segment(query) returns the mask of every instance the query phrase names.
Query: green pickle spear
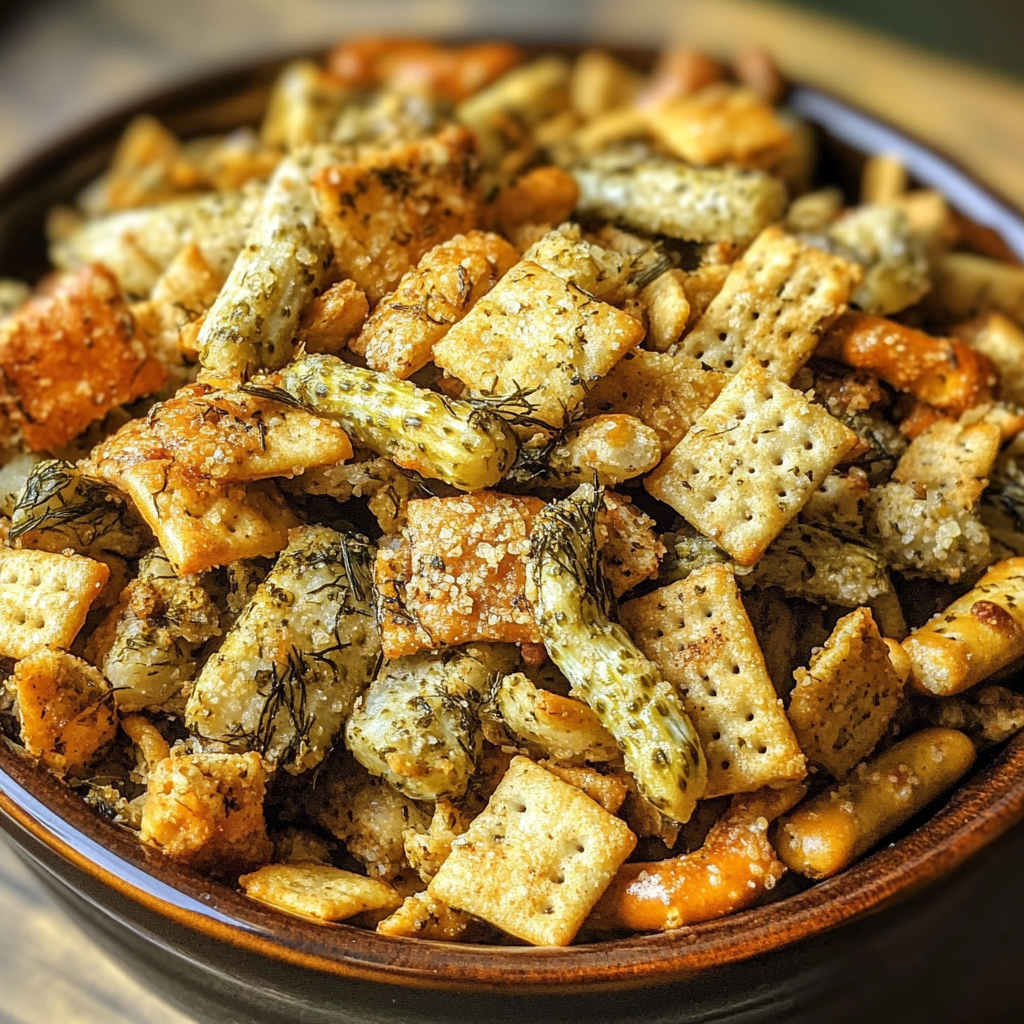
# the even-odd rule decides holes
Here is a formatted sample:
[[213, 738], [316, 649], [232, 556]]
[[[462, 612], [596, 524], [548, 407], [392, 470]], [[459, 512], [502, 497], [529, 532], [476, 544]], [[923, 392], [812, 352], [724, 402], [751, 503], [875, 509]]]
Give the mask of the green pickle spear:
[[609, 620], [610, 598], [598, 564], [594, 520], [600, 497], [593, 485], [586, 483], [562, 501], [550, 503], [535, 518], [531, 538], [530, 595], [547, 652], [572, 685], [572, 694], [585, 700], [617, 742], [643, 797], [667, 818], [686, 823], [706, 787], [707, 768], [697, 733], [670, 684], [662, 679], [655, 667], [636, 647], [623, 627]]
[[519, 446], [512, 428], [496, 414], [424, 389], [389, 374], [355, 367], [334, 356], [308, 354], [301, 355], [277, 374], [252, 381], [247, 390], [288, 399], [338, 422], [353, 438], [404, 468], [468, 492], [496, 485], [512, 466]]

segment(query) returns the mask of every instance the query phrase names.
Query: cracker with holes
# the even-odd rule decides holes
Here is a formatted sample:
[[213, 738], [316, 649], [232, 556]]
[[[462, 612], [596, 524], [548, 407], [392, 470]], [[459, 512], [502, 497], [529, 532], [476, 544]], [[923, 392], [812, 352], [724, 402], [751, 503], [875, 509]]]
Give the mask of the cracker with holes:
[[387, 883], [328, 865], [304, 863], [300, 864], [272, 864], [239, 878], [239, 884], [250, 898], [297, 916], [320, 922], [341, 921], [365, 911], [392, 911], [402, 905], [402, 897]]
[[968, 424], [940, 418], [912, 441], [893, 472], [892, 479], [900, 483], [912, 483], [920, 493], [932, 488], [940, 488], [947, 499], [960, 507], [970, 509], [976, 504], [988, 482], [988, 477], [1000, 449], [1001, 433], [997, 424], [984, 421]]
[[773, 377], [788, 383], [814, 350], [820, 337], [845, 310], [851, 294], [862, 279], [862, 270], [853, 263], [806, 244], [775, 226], [764, 230], [741, 259], [734, 264], [719, 294], [713, 299], [701, 319], [681, 343], [681, 354], [697, 358], [711, 368], [735, 372], [749, 360], [759, 361]]
[[392, 658], [422, 650], [476, 641], [540, 642], [540, 636], [525, 591], [532, 519], [544, 504], [540, 499], [481, 491], [474, 494], [409, 501], [408, 510], [408, 547], [379, 554], [376, 574], [385, 609], [381, 625], [385, 656]]
[[591, 415], [611, 413], [632, 415], [656, 431], [664, 451], [668, 451], [678, 443], [719, 394], [729, 379], [728, 374], [703, 370], [693, 360], [638, 348], [626, 356], [588, 392], [585, 402], [586, 411]]
[[636, 837], [627, 826], [578, 789], [523, 757], [516, 757], [484, 810], [454, 842], [452, 852], [428, 887], [430, 897], [472, 914], [533, 945], [567, 946], [636, 844]]
[[903, 683], [890, 660], [889, 649], [880, 634], [869, 609], [860, 608], [839, 620], [824, 647], [813, 654], [808, 668], [800, 668], [794, 673], [796, 684], [791, 697], [789, 717], [802, 749], [811, 763], [824, 767], [838, 779], [844, 778], [856, 765], [870, 754], [887, 729], [902, 700]]
[[0, 549], [0, 657], [22, 658], [42, 648], [68, 648], [84, 624], [90, 606], [104, 588], [109, 577], [109, 568], [105, 564], [83, 556], [58, 554], [40, 551]]
[[731, 568], [715, 563], [693, 572], [685, 579], [623, 605], [619, 618], [642, 652], [657, 665], [663, 677], [675, 685], [701, 739], [708, 765], [707, 799], [805, 777], [805, 760], [770, 678], [752, 626], [740, 597]]
[[584, 399], [588, 389], [644, 338], [644, 325], [624, 312], [594, 298], [579, 287], [531, 261], [522, 261], [510, 270], [486, 296], [434, 346], [435, 363], [467, 385], [478, 396], [499, 399], [526, 398], [533, 416], [551, 426], [562, 427], [568, 413]]
[[53, 770], [63, 773], [83, 768], [115, 738], [117, 727], [111, 685], [97, 669], [80, 659], [62, 651], [41, 649], [17, 662], [10, 686], [17, 698], [22, 740], [27, 751]]
[[774, 379], [756, 361], [746, 364], [659, 467], [645, 479], [645, 488], [655, 497], [670, 505], [695, 527], [729, 553], [742, 567], [754, 565], [774, 538], [803, 507], [847, 451], [856, 443], [857, 436], [821, 407], [811, 404], [803, 394]]

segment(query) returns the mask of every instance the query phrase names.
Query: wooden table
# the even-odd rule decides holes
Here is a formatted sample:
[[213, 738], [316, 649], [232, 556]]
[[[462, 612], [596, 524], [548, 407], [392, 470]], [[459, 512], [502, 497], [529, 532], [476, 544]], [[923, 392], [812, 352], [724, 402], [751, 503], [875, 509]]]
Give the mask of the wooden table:
[[[476, 3], [469, 0], [349, 0], [343, 4], [325, 0], [177, 0], [172, 4], [139, 4], [131, 0], [82, 0], [33, 7], [0, 41], [0, 173], [34, 149], [97, 114], [161, 86], [217, 66], [275, 52], [319, 47], [334, 35], [365, 30], [572, 39], [582, 36], [644, 46], [681, 39], [723, 55], [752, 42], [768, 47], [792, 76], [829, 89], [883, 115], [956, 158], [1024, 207], [1024, 85], [926, 53], [869, 32], [777, 4], [731, 0], [600, 0], [589, 3], [518, 0], [514, 3]], [[185, 1019], [142, 989], [63, 916], [9, 850], [0, 845], [0, 1024], [185, 1024]], [[979, 889], [948, 914], [971, 915], [971, 950], [991, 934], [999, 935], [999, 965], [1012, 970], [1024, 966], [1024, 939], [1007, 924], [1024, 913], [1024, 884], [986, 895]], [[1008, 871], [1024, 859], [1024, 834], [1015, 836], [992, 861]], [[983, 1019], [943, 997], [949, 1015], [930, 1018], [938, 1024]], [[971, 979], [986, 974], [980, 967], [953, 984], [955, 997], [971, 1000]], [[890, 1006], [894, 1016], [887, 1017], [884, 993], [874, 1019], [917, 1020], [905, 1007]], [[973, 910], [990, 915], [993, 926], [979, 928]], [[836, 1002], [826, 1015], [833, 1021], [846, 1020]], [[990, 970], [986, 986], [989, 993], [1000, 989]], [[1024, 995], [1011, 1019], [1024, 1019]], [[955, 948], [945, 974], [956, 972]], [[1014, 981], [1002, 972], [1003, 988]], [[820, 1019], [815, 1011], [800, 1020]]]

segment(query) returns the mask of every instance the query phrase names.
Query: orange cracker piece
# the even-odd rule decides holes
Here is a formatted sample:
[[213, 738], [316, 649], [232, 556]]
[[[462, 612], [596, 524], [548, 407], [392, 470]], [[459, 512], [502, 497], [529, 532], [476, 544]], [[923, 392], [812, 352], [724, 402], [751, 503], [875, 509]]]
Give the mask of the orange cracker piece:
[[114, 277], [101, 266], [87, 266], [54, 282], [0, 326], [0, 379], [5, 381], [10, 415], [33, 451], [51, 450], [65, 444], [115, 407], [157, 390], [168, 376], [160, 363], [152, 358], [134, 322]]
[[964, 342], [933, 337], [923, 332], [891, 320], [858, 312], [847, 312], [832, 327], [823, 339], [817, 355], [838, 359], [856, 368], [869, 370], [897, 389], [907, 391], [943, 412], [958, 415], [968, 409], [991, 400], [999, 376], [990, 359]]
[[110, 570], [105, 564], [86, 557], [31, 550], [15, 550], [0, 548], [0, 657], [23, 658], [42, 648], [53, 647], [69, 648], [85, 621], [90, 606], [106, 585]]
[[354, 163], [326, 167], [314, 174], [313, 183], [319, 197], [321, 217], [331, 237], [336, 268], [365, 292], [372, 305], [397, 286], [402, 276], [432, 247], [476, 226], [481, 206], [477, 144], [474, 134], [464, 127], [450, 126], [434, 137], [402, 145]]
[[641, 650], [676, 687], [700, 737], [708, 763], [708, 786], [704, 798], [756, 790], [765, 785], [804, 778], [806, 762], [769, 676], [760, 647], [740, 597], [731, 568], [716, 563], [691, 573], [687, 578], [622, 606], [620, 619]]
[[345, 348], [359, 333], [369, 313], [369, 304], [365, 294], [350, 279], [333, 284], [320, 295], [313, 299], [303, 313], [296, 336], [307, 352], [340, 355]]
[[453, 843], [452, 852], [428, 887], [429, 896], [468, 912], [534, 945], [567, 946], [637, 842], [629, 828], [578, 789], [523, 757], [516, 757], [484, 810]]
[[402, 898], [388, 883], [328, 865], [303, 863], [269, 865], [239, 878], [239, 884], [250, 898], [297, 916], [320, 922], [341, 921], [367, 910], [395, 910], [403, 903]]
[[675, 99], [653, 108], [648, 114], [649, 123], [655, 135], [669, 150], [689, 163], [708, 166], [729, 162], [746, 167], [769, 168], [794, 150], [795, 144], [793, 133], [780, 120], [771, 106], [750, 89], [726, 83], [715, 83], [693, 94]]
[[758, 360], [772, 376], [787, 383], [812, 354], [821, 336], [844, 311], [850, 296], [863, 277], [859, 266], [809, 245], [774, 226], [764, 229], [741, 259], [734, 263], [724, 284], [692, 331], [681, 341], [680, 354], [698, 359], [711, 368], [735, 372], [748, 360]]
[[892, 475], [893, 480], [900, 483], [912, 483], [921, 494], [930, 488], [939, 488], [950, 501], [966, 509], [974, 507], [988, 483], [988, 476], [999, 453], [1001, 438], [1000, 428], [994, 423], [982, 421], [971, 425], [940, 418], [913, 440], [899, 461]]
[[746, 364], [671, 453], [644, 482], [650, 494], [667, 503], [744, 566], [754, 565], [774, 538], [803, 507], [846, 452], [856, 443], [856, 435], [822, 408], [809, 402], [804, 395], [771, 377], [755, 360]]
[[484, 225], [511, 237], [526, 225], [560, 225], [571, 217], [579, 196], [579, 189], [572, 175], [561, 168], [553, 166], [541, 166], [526, 172], [513, 183], [502, 188], [483, 210]]
[[528, 260], [516, 265], [434, 348], [435, 362], [480, 395], [494, 397], [524, 395], [531, 404], [533, 415], [551, 426], [563, 426], [567, 412], [583, 401], [588, 387], [611, 370], [621, 357], [638, 345], [644, 336], [643, 325], [619, 309], [598, 301], [578, 287]]
[[99, 671], [84, 661], [62, 651], [41, 649], [17, 662], [11, 683], [17, 698], [22, 740], [27, 751], [56, 772], [73, 771], [84, 767], [116, 736], [117, 724], [111, 686]]
[[153, 464], [171, 467], [197, 480], [218, 483], [244, 483], [276, 476], [295, 476], [308, 469], [335, 465], [352, 457], [351, 442], [342, 428], [332, 421], [264, 397], [242, 392], [218, 391], [201, 383], [182, 388], [175, 396], [154, 406], [146, 416], [131, 420], [92, 453], [91, 462], [108, 482], [122, 487], [129, 477], [146, 471]]
[[432, 359], [433, 347], [518, 260], [518, 251], [497, 234], [473, 231], [466, 235], [460, 235], [431, 249], [414, 268], [405, 274], [395, 291], [381, 301], [357, 338], [350, 343], [350, 349], [365, 357], [369, 366], [406, 379]]
[[[541, 638], [525, 593], [532, 518], [544, 504], [534, 497], [516, 497], [483, 491], [464, 496], [413, 500], [408, 504], [408, 579], [396, 583], [404, 592], [402, 605], [406, 620], [392, 630], [392, 619], [385, 615], [381, 625], [385, 654], [391, 658], [421, 650], [478, 641], [540, 642]], [[384, 601], [386, 606], [390, 590], [384, 589]], [[382, 560], [378, 553], [379, 580]]]
[[140, 838], [173, 859], [184, 862], [200, 871], [226, 874], [259, 868], [269, 861], [274, 848], [266, 833], [263, 809], [266, 775], [258, 753], [250, 752], [243, 754], [206, 753], [167, 757], [151, 767], [141, 829]]
[[813, 654], [808, 668], [798, 668], [794, 674], [796, 681], [790, 702], [789, 717], [802, 749], [811, 763], [823, 766], [838, 779], [842, 779], [862, 760], [870, 754], [887, 729], [902, 700], [903, 682], [891, 663], [888, 646], [880, 635], [869, 608], [860, 608], [840, 619], [824, 647]]
[[604, 775], [592, 768], [580, 766], [567, 766], [544, 760], [540, 766], [560, 779], [579, 789], [610, 813], [615, 815], [626, 798], [628, 788], [622, 780], [613, 775]]
[[693, 424], [717, 397], [729, 379], [726, 373], [703, 370], [691, 360], [638, 348], [624, 356], [607, 375], [598, 380], [586, 395], [586, 410], [591, 414], [611, 413], [632, 415], [657, 432], [664, 451], [668, 451], [679, 443]]

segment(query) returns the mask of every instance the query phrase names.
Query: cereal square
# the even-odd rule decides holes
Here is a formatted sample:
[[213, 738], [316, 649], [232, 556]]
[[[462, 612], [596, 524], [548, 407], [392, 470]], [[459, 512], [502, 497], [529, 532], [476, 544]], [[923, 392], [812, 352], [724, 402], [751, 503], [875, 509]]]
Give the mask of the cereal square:
[[434, 348], [435, 363], [483, 397], [525, 396], [532, 407], [532, 415], [555, 428], [564, 425], [567, 413], [583, 401], [588, 389], [644, 338], [644, 326], [621, 310], [597, 300], [572, 283], [528, 260], [515, 265]]
[[227, 874], [255, 869], [268, 863], [274, 847], [267, 836], [263, 811], [266, 774], [258, 753], [251, 752], [243, 754], [208, 753], [166, 757], [150, 769], [140, 838], [173, 859], [185, 862], [200, 871]]
[[98, 670], [86, 662], [63, 651], [41, 649], [17, 662], [11, 682], [17, 698], [22, 740], [27, 751], [57, 772], [72, 771], [85, 767], [95, 755], [114, 739], [117, 729], [111, 685]]
[[32, 299], [0, 326], [0, 376], [5, 381], [10, 415], [14, 425], [20, 427], [28, 446], [35, 451], [53, 450], [69, 442], [93, 422], [103, 419], [110, 410], [157, 390], [168, 376], [162, 365], [151, 356], [113, 276], [101, 266], [87, 266], [50, 284], [49, 288]]
[[672, 449], [718, 396], [730, 377], [726, 373], [704, 370], [691, 359], [638, 348], [622, 358], [610, 372], [599, 380], [586, 395], [586, 410], [592, 415], [608, 413], [632, 415], [657, 432], [664, 452]]
[[475, 227], [481, 211], [477, 143], [474, 134], [462, 126], [450, 126], [434, 137], [369, 155], [357, 162], [326, 167], [316, 173], [312, 182], [319, 198], [320, 215], [330, 235], [337, 270], [364, 291], [372, 306], [397, 286], [401, 278], [431, 247]]
[[863, 276], [859, 266], [806, 244], [777, 227], [767, 227], [730, 271], [723, 287], [691, 332], [682, 339], [680, 354], [699, 359], [710, 368], [735, 372], [749, 360], [757, 361], [775, 378], [788, 383], [813, 352], [822, 334], [845, 310], [851, 294]]
[[808, 668], [798, 668], [794, 674], [796, 681], [789, 708], [789, 717], [802, 748], [811, 763], [824, 767], [838, 779], [844, 778], [856, 765], [870, 754], [886, 730], [902, 699], [903, 684], [890, 660], [889, 649], [880, 634], [869, 609], [860, 608], [840, 619], [824, 647], [813, 654]]
[[644, 482], [648, 492], [668, 504], [744, 566], [754, 565], [774, 538], [801, 509], [848, 450], [856, 443], [856, 435], [821, 407], [811, 404], [804, 395], [775, 379], [755, 360], [746, 364], [671, 453]]
[[428, 888], [429, 896], [483, 919], [509, 933], [535, 945], [568, 946], [588, 914], [635, 846], [636, 837], [622, 821], [607, 812], [580, 790], [523, 757], [516, 757], [484, 810], [454, 842], [452, 852]]
[[687, 578], [623, 605], [619, 618], [642, 652], [656, 664], [664, 678], [675, 685], [700, 737], [708, 765], [707, 798], [752, 791], [769, 784], [800, 779], [805, 775], [804, 758], [768, 673], [757, 639], [744, 607], [731, 568], [715, 563], [691, 573]]
[[381, 301], [349, 348], [364, 357], [371, 368], [407, 378], [432, 360], [433, 347], [519, 259], [517, 250], [497, 234], [474, 231], [460, 235], [431, 249], [414, 268], [406, 273], [395, 290]]
[[51, 647], [69, 648], [84, 623], [90, 606], [106, 585], [110, 572], [107, 565], [84, 556], [59, 554], [41, 551], [0, 549], [0, 657], [23, 658], [42, 648]]
[[540, 642], [541, 638], [525, 592], [532, 520], [544, 505], [538, 498], [508, 496], [485, 491], [463, 496], [409, 501], [407, 534], [411, 551], [410, 579], [405, 589], [406, 609], [430, 638], [430, 647], [450, 646], [473, 641]]

